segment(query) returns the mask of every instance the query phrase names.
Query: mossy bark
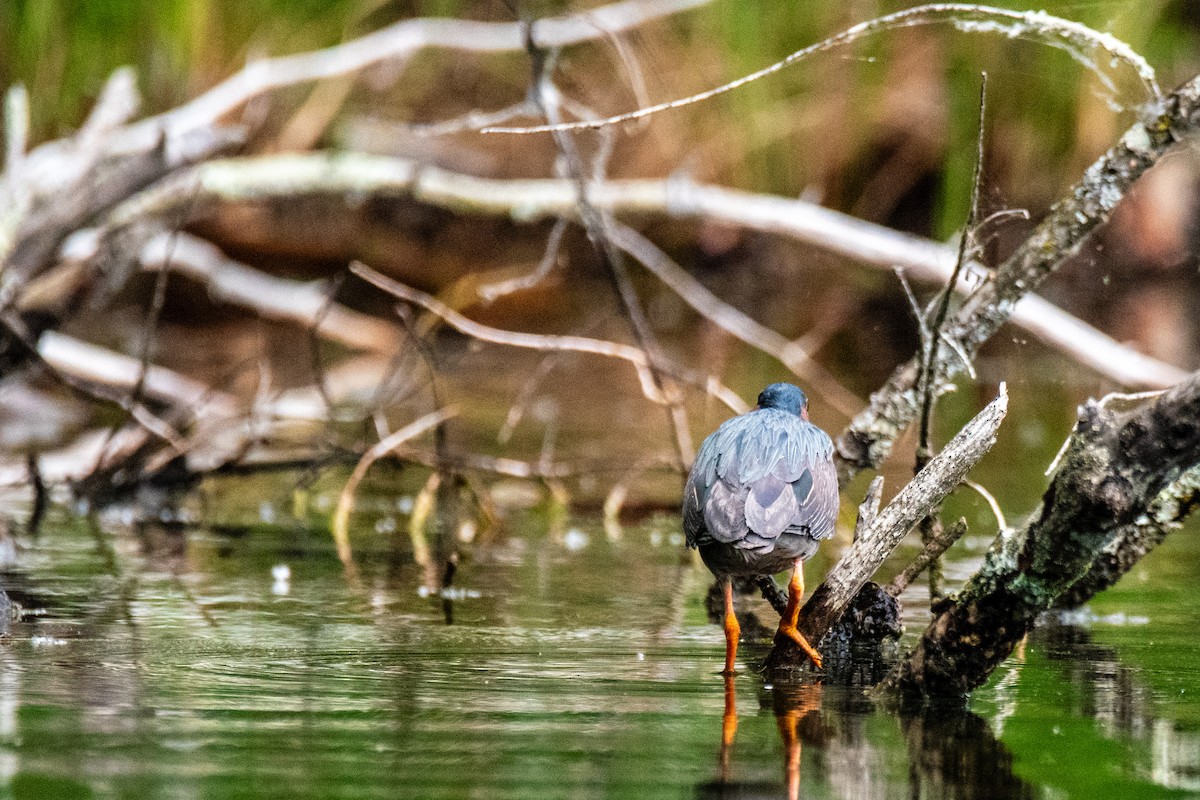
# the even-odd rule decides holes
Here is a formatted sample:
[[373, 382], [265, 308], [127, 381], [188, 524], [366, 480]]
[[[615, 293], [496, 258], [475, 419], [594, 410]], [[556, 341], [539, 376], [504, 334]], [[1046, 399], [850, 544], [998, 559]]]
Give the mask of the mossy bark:
[[1169, 533], [1181, 527], [1183, 521], [1200, 502], [1200, 465], [1183, 473], [1179, 479], [1167, 486], [1151, 504], [1146, 513], [1119, 529], [1111, 541], [1103, 548], [1086, 573], [1055, 601], [1054, 607], [1064, 609], [1075, 608], [1084, 604], [1096, 594], [1116, 584], [1138, 561], [1161, 543]]
[[1080, 418], [1066, 454], [1042, 501], [1041, 509], [1023, 530], [1001, 534], [978, 572], [951, 603], [936, 615], [913, 652], [883, 684], [905, 696], [962, 696], [982, 683], [1031, 628], [1037, 615], [1052, 607], [1089, 573], [1107, 548], [1144, 520], [1156, 504], [1176, 522], [1191, 509], [1191, 503], [1163, 504], [1162, 497], [1173, 485], [1189, 484], [1200, 461], [1200, 372], [1153, 401], [1129, 412], [1116, 413], [1092, 401], [1081, 408]]

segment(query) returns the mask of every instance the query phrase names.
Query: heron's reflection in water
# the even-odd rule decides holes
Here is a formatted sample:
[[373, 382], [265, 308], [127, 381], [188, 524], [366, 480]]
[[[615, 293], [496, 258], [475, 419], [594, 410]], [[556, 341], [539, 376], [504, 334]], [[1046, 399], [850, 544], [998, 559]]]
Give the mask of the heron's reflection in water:
[[[788, 800], [799, 799], [801, 753], [802, 749], [799, 724], [808, 714], [821, 709], [822, 685], [815, 683], [770, 690], [778, 729], [782, 741], [783, 771]], [[734, 678], [725, 676], [725, 703], [721, 729], [721, 742], [718, 759], [718, 778], [716, 782], [701, 785], [698, 789], [699, 797], [737, 798], [775, 795], [776, 787], [756, 784], [733, 782], [731, 774], [731, 760], [738, 724]]]
[[[772, 710], [781, 743], [783, 781], [746, 779], [746, 771], [760, 774], [763, 764], [761, 716], [750, 716], [742, 740], [756, 743], [759, 751], [736, 749], [735, 740], [739, 725], [734, 680], [726, 678], [716, 779], [697, 786], [696, 797], [727, 800], [786, 796], [790, 800], [800, 797], [802, 744], [810, 747], [807, 782], [823, 796], [846, 798], [889, 798], [903, 796], [933, 800], [978, 800], [985, 798], [1029, 799], [1036, 795], [1032, 786], [1014, 773], [1014, 758], [984, 719], [959, 704], [932, 704], [910, 713], [879, 708], [861, 686], [814, 683], [782, 683], [759, 687], [757, 710]], [[906, 750], [907, 758], [898, 762], [894, 757], [897, 744]]]
[[794, 688], [794, 692], [787, 693], [775, 692], [774, 696], [776, 700], [775, 712], [777, 724], [783, 744], [784, 764], [784, 772], [788, 800], [796, 800], [799, 796], [801, 744], [798, 729], [799, 722], [810, 713], [821, 708], [822, 684], [805, 684]]

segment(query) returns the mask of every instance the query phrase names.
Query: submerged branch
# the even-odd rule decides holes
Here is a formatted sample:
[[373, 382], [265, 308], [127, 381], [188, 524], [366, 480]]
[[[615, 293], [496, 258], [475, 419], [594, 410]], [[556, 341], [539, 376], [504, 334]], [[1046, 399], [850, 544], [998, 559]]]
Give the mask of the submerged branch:
[[353, 559], [349, 535], [349, 522], [358, 488], [370, 467], [378, 460], [394, 452], [405, 443], [458, 414], [455, 408], [443, 408], [425, 415], [382, 439], [368, 450], [359, 460], [340, 493], [332, 524], [332, 533], [339, 558], [345, 567], [352, 568]]

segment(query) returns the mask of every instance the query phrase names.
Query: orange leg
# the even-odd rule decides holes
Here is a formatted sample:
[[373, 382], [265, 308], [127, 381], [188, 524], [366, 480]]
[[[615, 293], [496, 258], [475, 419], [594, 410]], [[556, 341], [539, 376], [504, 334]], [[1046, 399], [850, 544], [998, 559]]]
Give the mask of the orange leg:
[[732, 578], [725, 577], [723, 589], [724, 597], [724, 629], [726, 640], [726, 654], [724, 675], [730, 676], [736, 673], [734, 667], [740, 634], [740, 626], [737, 620], [734, 610], [732, 584]]
[[822, 666], [821, 656], [797, 628], [800, 609], [800, 601], [804, 591], [802, 568], [802, 562], [796, 560], [788, 588], [788, 606], [780, 621], [778, 632], [795, 642], [809, 657], [818, 669]]

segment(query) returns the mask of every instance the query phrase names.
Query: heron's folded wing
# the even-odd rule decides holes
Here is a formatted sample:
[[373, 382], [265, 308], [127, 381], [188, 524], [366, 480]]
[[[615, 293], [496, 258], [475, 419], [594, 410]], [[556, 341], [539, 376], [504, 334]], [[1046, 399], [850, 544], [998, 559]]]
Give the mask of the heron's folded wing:
[[745, 512], [748, 488], [731, 484], [724, 480], [717, 480], [710, 488], [704, 507], [704, 522], [708, 535], [721, 543], [731, 543], [741, 540], [749, 533]]
[[783, 481], [771, 474], [767, 474], [755, 481], [749, 488], [745, 503], [745, 520], [750, 530], [762, 537], [773, 539], [777, 537], [792, 524], [799, 510], [799, 504], [790, 484]]

